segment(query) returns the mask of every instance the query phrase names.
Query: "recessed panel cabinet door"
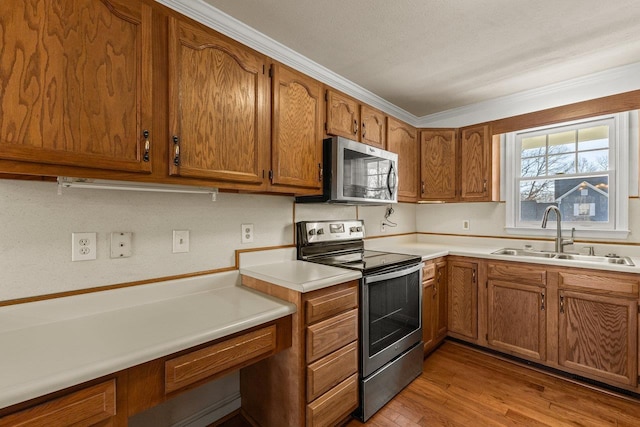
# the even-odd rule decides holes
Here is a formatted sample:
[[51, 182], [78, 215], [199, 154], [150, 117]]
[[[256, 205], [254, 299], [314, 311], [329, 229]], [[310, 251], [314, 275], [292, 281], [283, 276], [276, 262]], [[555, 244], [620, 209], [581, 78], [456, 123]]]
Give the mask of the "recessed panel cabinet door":
[[464, 261], [452, 261], [448, 263], [448, 331], [455, 337], [466, 339], [477, 340], [478, 336], [478, 297], [477, 274], [477, 263], [473, 263]]
[[463, 201], [487, 201], [491, 199], [489, 188], [491, 181], [491, 140], [489, 132], [489, 127], [486, 125], [482, 125], [460, 129], [460, 135], [461, 141], [460, 145], [461, 167], [461, 191], [460, 196]]
[[170, 17], [169, 22], [169, 105], [170, 127], [170, 174], [182, 176], [260, 185], [266, 182], [264, 175], [269, 155], [269, 84], [264, 57], [216, 33]]
[[638, 347], [637, 349], [638, 303], [637, 298], [612, 297], [566, 290], [559, 290], [559, 364], [592, 377], [612, 383], [634, 386], [638, 384], [637, 367]]
[[421, 167], [420, 198], [424, 200], [435, 200], [450, 201], [456, 199], [456, 169], [457, 147], [457, 129], [430, 129], [421, 131]]
[[420, 152], [419, 143], [417, 139], [417, 132], [415, 128], [394, 118], [389, 117], [387, 123], [387, 150], [398, 154], [398, 200], [405, 202], [413, 202], [417, 201], [419, 194], [418, 178], [419, 172]]
[[380, 111], [366, 105], [361, 105], [361, 142], [383, 149], [387, 148], [386, 116]]
[[279, 64], [274, 64], [272, 80], [273, 95], [272, 134], [272, 169], [273, 173], [272, 184], [319, 190], [322, 186], [322, 138], [322, 110], [323, 104], [321, 83]]
[[3, 0], [0, 13], [0, 158], [20, 161], [136, 172], [150, 172], [149, 147], [151, 119], [151, 8], [138, 1], [110, 0], [43, 0], [39, 1]]
[[326, 101], [326, 134], [340, 136], [353, 140], [359, 141], [360, 137], [360, 104], [351, 98], [338, 92], [327, 90]]

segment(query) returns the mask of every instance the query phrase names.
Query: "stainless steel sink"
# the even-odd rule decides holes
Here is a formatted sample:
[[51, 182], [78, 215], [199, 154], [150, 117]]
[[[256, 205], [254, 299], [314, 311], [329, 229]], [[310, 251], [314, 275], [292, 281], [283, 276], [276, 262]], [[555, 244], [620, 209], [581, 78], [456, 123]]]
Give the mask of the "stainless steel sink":
[[552, 252], [540, 251], [525, 249], [503, 248], [494, 252], [492, 254], [514, 256], [532, 257], [554, 259], [559, 259], [579, 261], [595, 263], [606, 263], [633, 266], [635, 265], [629, 257], [613, 255], [609, 256], [599, 256]]

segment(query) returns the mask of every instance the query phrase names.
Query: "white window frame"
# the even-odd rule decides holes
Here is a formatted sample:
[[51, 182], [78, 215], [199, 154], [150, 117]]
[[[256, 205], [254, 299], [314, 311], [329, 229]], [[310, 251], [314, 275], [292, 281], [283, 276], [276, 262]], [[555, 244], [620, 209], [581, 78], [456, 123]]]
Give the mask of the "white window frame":
[[[628, 202], [630, 191], [630, 176], [637, 172], [637, 163], [630, 158], [630, 152], [637, 154], [638, 138], [637, 129], [637, 111], [629, 111], [550, 125], [508, 133], [504, 135], [504, 199], [506, 203], [506, 220], [505, 229], [508, 234], [543, 236], [556, 236], [555, 215], [550, 216], [547, 228], [543, 229], [540, 224], [527, 223], [519, 224], [518, 220], [519, 216], [520, 198], [518, 182], [520, 170], [520, 148], [516, 142], [518, 134], [542, 131], [551, 131], [555, 128], [570, 126], [577, 126], [585, 123], [610, 119], [614, 121], [610, 143], [609, 159], [610, 167], [609, 177], [610, 221], [605, 225], [598, 228], [598, 224], [572, 223], [562, 224], [566, 234], [574, 226], [578, 237], [613, 238], [615, 239], [627, 238], [629, 234], [628, 218], [629, 214]], [[637, 180], [631, 189], [637, 193]], [[632, 170], [630, 175], [630, 165]]]

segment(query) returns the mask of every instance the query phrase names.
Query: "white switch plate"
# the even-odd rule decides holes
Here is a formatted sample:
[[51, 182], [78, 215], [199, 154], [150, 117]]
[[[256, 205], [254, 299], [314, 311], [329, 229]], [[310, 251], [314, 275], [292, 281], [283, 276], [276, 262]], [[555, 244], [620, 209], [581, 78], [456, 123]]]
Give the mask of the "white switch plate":
[[184, 253], [189, 252], [189, 230], [173, 230], [173, 253]]
[[250, 243], [254, 241], [254, 225], [252, 224], [242, 224], [241, 227], [241, 243]]
[[132, 253], [132, 232], [111, 232], [111, 239], [110, 258], [122, 258], [131, 257]]
[[72, 261], [80, 261], [95, 260], [97, 257], [96, 245], [97, 233], [93, 232], [74, 232], [72, 235]]

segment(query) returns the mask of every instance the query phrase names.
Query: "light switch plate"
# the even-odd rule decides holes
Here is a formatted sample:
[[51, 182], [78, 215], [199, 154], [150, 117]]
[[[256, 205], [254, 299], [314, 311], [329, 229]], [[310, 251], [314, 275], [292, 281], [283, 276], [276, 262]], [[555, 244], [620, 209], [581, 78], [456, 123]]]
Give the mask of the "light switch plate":
[[110, 258], [124, 258], [132, 256], [132, 232], [111, 232], [111, 239]]
[[173, 230], [173, 253], [184, 253], [189, 252], [189, 230]]

